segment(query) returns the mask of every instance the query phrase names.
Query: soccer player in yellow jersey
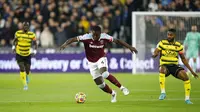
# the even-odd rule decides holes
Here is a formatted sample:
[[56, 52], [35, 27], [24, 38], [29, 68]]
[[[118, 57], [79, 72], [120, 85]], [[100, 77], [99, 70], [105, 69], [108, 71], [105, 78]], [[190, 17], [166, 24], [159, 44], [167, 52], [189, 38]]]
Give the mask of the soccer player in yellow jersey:
[[[15, 54], [16, 52], [16, 60], [19, 66], [20, 70], [20, 77], [22, 81], [24, 86], [24, 90], [28, 90], [28, 86], [29, 80], [28, 76], [30, 72], [31, 60], [31, 55], [35, 55], [37, 52], [37, 48], [36, 37], [34, 33], [29, 31], [29, 26], [30, 26], [28, 22], [23, 22], [23, 30], [19, 30], [15, 33], [15, 37], [13, 42], [13, 46], [12, 49]], [[34, 51], [32, 48], [32, 43], [34, 47]]]
[[151, 56], [154, 58], [158, 56], [160, 53], [160, 64], [159, 73], [160, 71], [159, 78], [161, 91], [161, 95], [159, 97], [160, 100], [164, 100], [166, 96], [165, 87], [165, 77], [169, 76], [170, 74], [179, 79], [183, 81], [184, 81], [185, 95], [185, 100], [186, 104], [193, 104], [190, 100], [190, 92], [191, 86], [189, 78], [186, 73], [184, 69], [178, 65], [178, 57], [179, 55], [183, 63], [191, 72], [195, 78], [198, 78], [198, 75], [193, 71], [188, 63], [188, 62], [184, 55], [182, 43], [175, 41], [176, 34], [176, 30], [174, 29], [169, 29], [167, 33], [167, 39], [163, 40], [161, 40], [158, 44], [156, 49], [155, 50], [153, 55]]

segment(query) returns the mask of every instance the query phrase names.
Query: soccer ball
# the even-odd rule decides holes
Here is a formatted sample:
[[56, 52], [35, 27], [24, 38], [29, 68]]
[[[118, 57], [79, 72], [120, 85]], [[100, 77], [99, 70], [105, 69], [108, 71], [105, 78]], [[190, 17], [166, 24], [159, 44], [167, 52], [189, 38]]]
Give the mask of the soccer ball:
[[77, 103], [84, 103], [86, 100], [86, 95], [82, 92], [80, 92], [75, 95], [75, 99]]

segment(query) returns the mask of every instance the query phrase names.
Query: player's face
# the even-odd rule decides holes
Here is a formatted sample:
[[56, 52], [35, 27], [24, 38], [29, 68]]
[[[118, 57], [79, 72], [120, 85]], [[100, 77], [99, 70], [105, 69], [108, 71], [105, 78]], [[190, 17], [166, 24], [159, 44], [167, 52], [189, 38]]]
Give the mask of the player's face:
[[168, 32], [167, 35], [167, 39], [169, 42], [173, 42], [175, 37], [175, 34], [171, 32]]
[[197, 26], [193, 25], [195, 26], [192, 26], [191, 30], [194, 32], [198, 31], [197, 30]]
[[29, 29], [29, 24], [28, 23], [24, 23], [23, 26], [24, 31], [27, 32]]
[[92, 31], [93, 35], [93, 39], [96, 41], [99, 40], [101, 32], [96, 31]]

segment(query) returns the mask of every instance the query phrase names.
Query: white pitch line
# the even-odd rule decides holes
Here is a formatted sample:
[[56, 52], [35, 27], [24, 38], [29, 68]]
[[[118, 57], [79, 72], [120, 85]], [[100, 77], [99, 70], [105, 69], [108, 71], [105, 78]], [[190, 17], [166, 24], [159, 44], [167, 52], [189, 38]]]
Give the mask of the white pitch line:
[[[67, 102], [72, 102], [68, 100], [64, 100], [50, 101], [40, 101], [34, 100], [30, 101], [32, 100], [28, 101], [19, 101], [15, 100], [17, 101], [0, 101], [0, 103], [52, 103]], [[128, 100], [118, 100], [118, 102], [135, 101], [161, 101], [157, 99], [130, 99]], [[181, 98], [167, 99], [169, 98], [165, 99], [167, 101], [185, 101], [183, 100], [185, 99]], [[108, 100], [89, 100], [86, 102], [106, 102], [110, 100]], [[200, 98], [191, 98], [191, 100], [200, 101]]]

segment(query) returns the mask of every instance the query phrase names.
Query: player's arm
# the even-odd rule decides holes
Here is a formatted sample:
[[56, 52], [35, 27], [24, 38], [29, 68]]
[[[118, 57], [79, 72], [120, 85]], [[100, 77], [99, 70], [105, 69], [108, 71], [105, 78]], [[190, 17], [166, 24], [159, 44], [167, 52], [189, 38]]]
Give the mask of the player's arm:
[[155, 58], [159, 55], [160, 51], [158, 48], [156, 48], [153, 53], [152, 58]]
[[37, 41], [35, 34], [33, 34], [32, 42], [33, 46], [33, 50], [31, 47], [31, 54], [36, 55], [38, 46]]
[[60, 50], [64, 50], [67, 46], [75, 42], [76, 42], [80, 41], [78, 39], [78, 37], [73, 37], [75, 38], [71, 38], [67, 40], [64, 44], [60, 46]]
[[13, 38], [12, 49], [13, 53], [15, 53], [15, 49], [17, 44], [17, 31], [15, 34], [14, 40]]
[[159, 55], [161, 48], [162, 50], [161, 45], [162, 43], [160, 41], [157, 45], [157, 46], [153, 53], [152, 58], [155, 58]]
[[183, 51], [179, 51], [179, 54], [182, 61], [184, 65], [188, 68], [195, 78], [198, 78], [198, 76], [192, 69], [188, 63], [188, 62], [184, 55]]
[[35, 40], [33, 40], [33, 46], [36, 51], [38, 48], [37, 41]]
[[117, 39], [113, 39], [113, 43], [114, 41], [115, 43], [123, 46], [129, 49], [130, 49], [131, 52], [134, 53], [132, 52], [138, 53], [137, 49], [134, 47], [133, 47], [127, 43], [121, 40]]

